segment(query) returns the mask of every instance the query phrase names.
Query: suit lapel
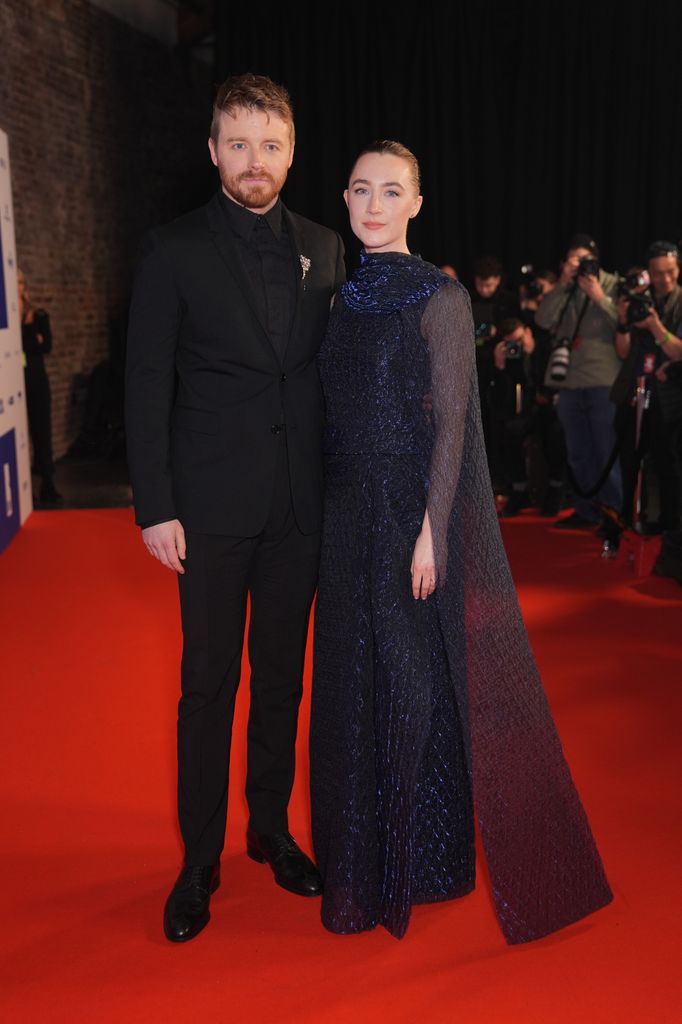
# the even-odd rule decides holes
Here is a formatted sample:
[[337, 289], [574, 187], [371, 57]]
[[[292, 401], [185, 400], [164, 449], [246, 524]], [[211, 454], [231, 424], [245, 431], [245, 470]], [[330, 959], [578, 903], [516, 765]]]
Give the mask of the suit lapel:
[[238, 248], [225, 224], [225, 219], [220, 210], [218, 197], [214, 196], [206, 208], [210, 233], [213, 241], [224, 263], [250, 308], [258, 324], [270, 350], [277, 355], [270, 339], [267, 327], [263, 322], [260, 315], [255, 295], [245, 268]]

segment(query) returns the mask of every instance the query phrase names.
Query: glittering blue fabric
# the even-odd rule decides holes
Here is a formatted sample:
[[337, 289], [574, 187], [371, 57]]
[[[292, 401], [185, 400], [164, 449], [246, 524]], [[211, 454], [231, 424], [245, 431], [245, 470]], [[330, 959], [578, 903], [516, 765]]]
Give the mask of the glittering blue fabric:
[[[327, 412], [325, 443], [325, 508], [320, 573], [314, 620], [314, 657], [310, 744], [313, 841], [324, 882], [322, 921], [332, 932], [355, 932], [383, 925], [398, 938], [405, 934], [413, 904], [459, 897], [474, 887], [474, 806], [486, 854], [498, 919], [508, 942], [523, 942], [544, 935], [604, 905], [612, 897], [590, 828], [567, 766], [527, 638], [499, 529], [482, 440], [469, 298], [464, 288], [415, 255], [368, 254], [337, 297], [319, 359]], [[431, 522], [438, 577], [438, 591], [424, 603], [411, 598], [410, 561], [426, 508]]]
[[360, 266], [358, 272], [342, 286], [340, 291], [346, 306], [350, 309], [367, 313], [390, 313], [415, 304], [432, 295], [442, 283], [443, 275], [436, 267], [421, 260], [419, 256], [399, 253], [369, 254], [363, 250], [360, 255]]

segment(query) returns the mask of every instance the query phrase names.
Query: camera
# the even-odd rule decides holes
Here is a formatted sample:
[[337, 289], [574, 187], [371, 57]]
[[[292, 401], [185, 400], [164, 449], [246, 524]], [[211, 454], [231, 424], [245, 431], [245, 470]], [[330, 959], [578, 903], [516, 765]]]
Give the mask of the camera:
[[635, 325], [646, 319], [650, 314], [654, 308], [654, 300], [652, 295], [648, 291], [641, 294], [637, 293], [631, 296], [627, 310], [626, 321], [628, 325]]
[[598, 259], [593, 256], [585, 256], [580, 258], [576, 274], [576, 277], [589, 275], [591, 276], [598, 277], [600, 268]]
[[523, 354], [523, 346], [521, 342], [517, 340], [511, 340], [506, 342], [505, 343], [505, 357], [508, 359], [520, 359]]
[[525, 264], [520, 268], [521, 278], [521, 283], [524, 289], [527, 298], [532, 299], [541, 297], [543, 293], [543, 289], [539, 279], [536, 274], [532, 264]]
[[633, 293], [637, 294], [639, 289], [650, 286], [650, 280], [648, 272], [645, 269], [632, 271], [617, 279], [617, 292], [618, 296], [629, 298], [633, 298]]

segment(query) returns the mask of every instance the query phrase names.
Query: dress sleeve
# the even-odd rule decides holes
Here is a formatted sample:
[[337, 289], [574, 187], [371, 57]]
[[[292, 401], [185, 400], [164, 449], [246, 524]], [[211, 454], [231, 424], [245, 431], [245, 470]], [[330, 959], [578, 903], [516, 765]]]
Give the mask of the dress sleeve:
[[460, 283], [447, 281], [430, 299], [422, 319], [421, 330], [428, 347], [431, 366], [431, 391], [430, 400], [435, 432], [430, 464], [427, 506], [433, 539], [438, 586], [444, 584], [447, 564], [447, 533], [465, 453], [466, 424], [472, 412], [480, 419], [475, 361], [474, 327], [469, 294]]

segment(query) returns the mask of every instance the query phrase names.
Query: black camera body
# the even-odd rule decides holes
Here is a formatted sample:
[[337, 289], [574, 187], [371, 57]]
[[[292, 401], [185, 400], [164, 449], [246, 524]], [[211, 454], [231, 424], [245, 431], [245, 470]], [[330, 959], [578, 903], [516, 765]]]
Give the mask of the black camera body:
[[598, 277], [600, 268], [598, 259], [593, 256], [584, 256], [580, 258], [576, 276], [586, 276], [588, 275]]
[[617, 295], [621, 297], [632, 298], [634, 294], [638, 294], [638, 289], [650, 284], [649, 273], [645, 270], [633, 271], [617, 279]]
[[626, 316], [626, 321], [628, 325], [636, 325], [646, 319], [651, 313], [654, 308], [654, 299], [650, 292], [639, 293], [631, 294]]
[[507, 341], [505, 344], [505, 355], [506, 359], [520, 359], [523, 355], [523, 344], [519, 341]]
[[521, 267], [521, 283], [524, 289], [527, 298], [532, 299], [541, 297], [543, 293], [543, 289], [532, 264], [526, 264]]

